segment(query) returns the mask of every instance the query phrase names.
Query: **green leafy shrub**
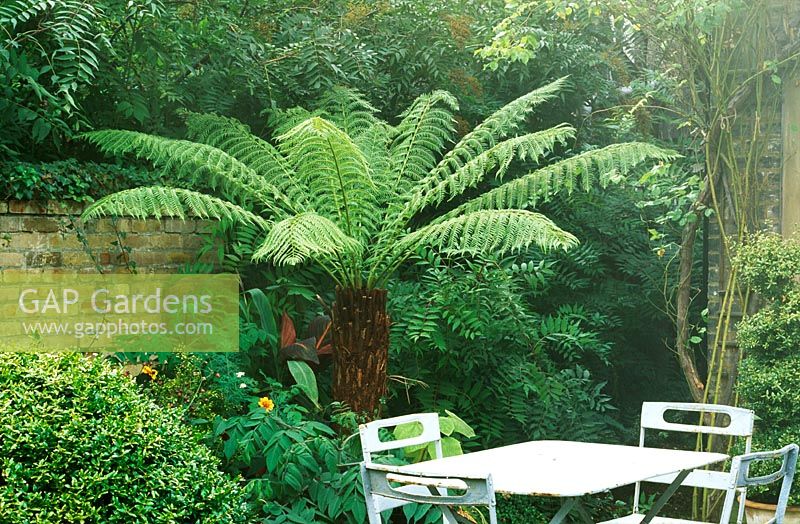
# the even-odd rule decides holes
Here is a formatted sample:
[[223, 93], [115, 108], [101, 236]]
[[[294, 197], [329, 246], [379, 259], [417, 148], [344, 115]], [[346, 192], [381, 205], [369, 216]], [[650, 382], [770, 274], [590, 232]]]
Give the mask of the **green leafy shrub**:
[[7, 353], [0, 371], [0, 454], [0, 513], [6, 523], [94, 523], [103, 524], [141, 522], [154, 523], [226, 523], [247, 521], [243, 495], [236, 483], [217, 469], [218, 463], [209, 450], [197, 441], [190, 431], [180, 423], [180, 415], [176, 410], [160, 408], [138, 393], [135, 383], [102, 358], [90, 358], [75, 354], [44, 355]]
[[153, 173], [140, 168], [124, 167], [112, 164], [100, 164], [89, 162], [79, 162], [74, 159], [46, 163], [0, 162], [0, 198], [4, 199], [27, 200], [43, 202], [49, 200], [88, 202], [116, 191], [151, 183], [161, 179]]
[[[759, 419], [753, 438], [753, 450], [776, 449], [790, 443], [800, 441], [800, 318], [800, 243], [795, 239], [785, 240], [776, 235], [757, 235], [739, 249], [735, 263], [743, 283], [748, 285], [766, 301], [766, 305], [739, 323], [737, 337], [740, 346], [745, 355], [739, 371], [738, 390], [744, 405], [754, 410]], [[773, 502], [777, 496], [777, 484], [753, 489], [754, 498]], [[800, 504], [800, 494], [795, 486], [790, 497], [790, 504]], [[761, 475], [769, 472], [762, 468], [754, 470], [754, 474]]]

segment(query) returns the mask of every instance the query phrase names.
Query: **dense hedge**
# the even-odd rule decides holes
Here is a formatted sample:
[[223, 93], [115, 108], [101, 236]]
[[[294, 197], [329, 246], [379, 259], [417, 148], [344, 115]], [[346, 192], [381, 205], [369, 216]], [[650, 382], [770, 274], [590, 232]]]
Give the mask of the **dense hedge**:
[[90, 162], [80, 162], [74, 159], [46, 163], [0, 162], [0, 198], [4, 201], [9, 199], [38, 201], [57, 200], [70, 200], [80, 202], [90, 201], [119, 190], [145, 185], [150, 185], [158, 181], [160, 177], [152, 172], [141, 168], [123, 167], [112, 164], [101, 164]]
[[195, 524], [246, 522], [246, 509], [237, 483], [219, 471], [217, 459], [180, 422], [180, 414], [175, 410], [158, 407], [139, 393], [134, 383], [103, 359], [73, 354], [47, 355], [7, 353], [0, 371], [0, 513], [3, 523], [84, 524], [145, 523]]

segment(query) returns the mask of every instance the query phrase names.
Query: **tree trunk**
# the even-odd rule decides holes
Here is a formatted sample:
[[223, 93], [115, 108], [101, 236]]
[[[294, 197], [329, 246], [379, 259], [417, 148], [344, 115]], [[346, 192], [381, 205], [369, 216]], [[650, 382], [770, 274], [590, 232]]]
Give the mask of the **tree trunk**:
[[371, 290], [343, 288], [337, 285], [332, 313], [332, 338], [334, 353], [333, 399], [347, 403], [353, 411], [366, 414], [371, 417], [379, 414], [380, 399], [386, 392], [390, 318], [387, 312], [387, 291], [380, 289]]

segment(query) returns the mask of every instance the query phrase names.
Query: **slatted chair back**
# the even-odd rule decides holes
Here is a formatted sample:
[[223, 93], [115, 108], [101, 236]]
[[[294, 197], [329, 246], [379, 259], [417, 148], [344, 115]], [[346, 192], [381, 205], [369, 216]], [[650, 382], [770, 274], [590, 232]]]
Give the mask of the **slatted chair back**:
[[[755, 416], [751, 410], [724, 405], [695, 403], [653, 402], [645, 402], [642, 407], [639, 446], [644, 447], [647, 430], [682, 432], [745, 438], [745, 453], [750, 453]], [[681, 485], [727, 491], [726, 496], [734, 496], [737, 491], [740, 495], [740, 504], [737, 516], [737, 524], [742, 524], [744, 516], [744, 503], [746, 496], [746, 487], [734, 488], [730, 486], [730, 476], [728, 471], [696, 470], [688, 475]], [[729, 424], [717, 426], [671, 422], [666, 419], [667, 414], [671, 412], [695, 413], [700, 421], [705, 414], [710, 414], [716, 418], [720, 415], [727, 415]], [[668, 484], [675, 479], [676, 473], [652, 478], [647, 481]], [[638, 513], [641, 483], [636, 483], [634, 495], [634, 513]]]
[[[736, 488], [746, 488], [752, 486], [768, 485], [781, 480], [782, 482], [777, 502], [775, 515], [765, 524], [783, 524], [784, 518], [795, 473], [799, 449], [797, 444], [790, 444], [778, 450], [745, 454], [734, 458], [731, 470], [731, 474]], [[751, 476], [750, 468], [755, 462], [781, 460], [780, 467], [771, 473], [758, 476]], [[733, 501], [726, 499], [720, 521], [721, 524], [725, 524], [729, 522]]]
[[448, 508], [455, 506], [488, 506], [491, 524], [497, 524], [495, 495], [491, 475], [482, 476], [422, 475], [404, 472], [398, 472], [396, 467], [375, 464], [371, 465], [362, 464], [362, 474], [369, 489], [373, 495], [406, 503], [411, 502], [443, 506], [444, 523], [456, 522]]

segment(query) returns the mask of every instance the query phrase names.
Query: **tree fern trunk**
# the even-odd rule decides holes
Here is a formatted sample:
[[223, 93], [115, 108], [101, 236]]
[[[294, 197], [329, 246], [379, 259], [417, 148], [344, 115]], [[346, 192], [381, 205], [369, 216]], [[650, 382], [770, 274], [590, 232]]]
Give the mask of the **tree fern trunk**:
[[335, 400], [346, 402], [355, 412], [364, 412], [371, 416], [377, 415], [380, 399], [386, 392], [389, 333], [390, 320], [386, 308], [387, 291], [380, 289], [372, 290], [344, 288], [337, 286], [332, 315], [332, 338], [334, 349], [334, 362], [333, 395]]

